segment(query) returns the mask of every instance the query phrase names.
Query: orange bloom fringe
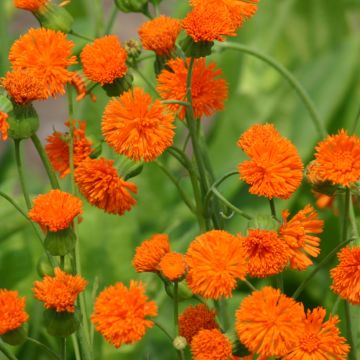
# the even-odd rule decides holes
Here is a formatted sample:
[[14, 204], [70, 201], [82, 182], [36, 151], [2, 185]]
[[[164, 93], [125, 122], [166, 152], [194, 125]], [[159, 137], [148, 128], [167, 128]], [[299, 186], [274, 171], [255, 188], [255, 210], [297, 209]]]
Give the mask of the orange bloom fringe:
[[2, 140], [5, 141], [8, 139], [8, 130], [10, 126], [9, 125], [7, 121], [8, 117], [8, 114], [4, 112], [0, 111], [0, 132]]
[[184, 255], [174, 252], [169, 252], [163, 256], [159, 264], [159, 269], [164, 276], [171, 281], [177, 281], [185, 275], [186, 271], [186, 264]]

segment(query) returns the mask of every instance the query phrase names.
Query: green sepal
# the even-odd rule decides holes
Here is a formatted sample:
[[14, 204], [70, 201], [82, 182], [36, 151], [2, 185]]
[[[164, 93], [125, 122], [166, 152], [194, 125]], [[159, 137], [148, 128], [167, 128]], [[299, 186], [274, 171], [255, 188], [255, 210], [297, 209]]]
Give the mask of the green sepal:
[[60, 337], [65, 337], [69, 336], [78, 330], [80, 326], [80, 317], [77, 311], [73, 313], [67, 312], [57, 312], [53, 309], [48, 309], [44, 311], [44, 322], [48, 333], [53, 336]]
[[7, 121], [9, 125], [8, 135], [12, 138], [18, 140], [30, 138], [34, 134], [35, 134], [39, 127], [39, 119], [36, 111], [31, 103], [26, 105], [19, 105], [13, 102], [13, 111], [10, 112]]
[[1, 336], [1, 339], [6, 343], [13, 346], [17, 346], [22, 344], [26, 341], [27, 337], [27, 333], [26, 332], [22, 326], [20, 326], [20, 327], [14, 330], [9, 331]]
[[312, 184], [312, 190], [321, 194], [324, 194], [330, 196], [334, 196], [337, 191], [341, 188], [337, 185], [332, 184], [330, 181], [323, 181], [325, 182], [320, 182]]
[[55, 232], [49, 231], [48, 232], [45, 239], [44, 245], [46, 249], [51, 255], [56, 256], [64, 256], [69, 253], [74, 249], [76, 240], [76, 235], [70, 227], [66, 229]]
[[126, 181], [137, 176], [142, 172], [144, 165], [141, 163], [134, 168], [129, 171], [124, 177], [125, 182]]
[[33, 13], [40, 23], [42, 27], [66, 33], [70, 33], [74, 20], [70, 13], [64, 8], [54, 4], [49, 3], [44, 6], [38, 11]]
[[7, 113], [13, 111], [13, 105], [11, 101], [5, 96], [4, 95], [0, 95], [0, 111]]
[[[54, 271], [52, 266], [49, 260], [49, 257], [45, 254], [43, 254], [39, 259], [37, 263], [37, 267], [36, 267], [38, 275], [42, 278], [45, 276], [49, 276], [53, 277], [54, 275]], [[70, 259], [67, 255], [65, 258], [64, 270], [66, 273], [75, 275], [72, 266]]]
[[259, 215], [261, 214], [257, 215], [248, 222], [248, 228], [251, 229], [272, 230], [277, 231], [279, 224], [271, 215]]
[[133, 78], [134, 77], [130, 74], [126, 74], [124, 77], [117, 79], [112, 83], [103, 85], [103, 87], [109, 97], [119, 96], [124, 92], [132, 88]]
[[181, 42], [181, 46], [186, 56], [189, 57], [198, 58], [205, 57], [211, 54], [211, 51], [214, 44], [214, 42], [202, 41], [196, 42], [189, 36], [188, 36]]
[[[188, 286], [187, 287], [186, 281], [182, 281], [178, 283], [178, 301], [184, 301], [189, 299], [193, 297], [193, 294]], [[172, 282], [168, 281], [164, 281], [165, 290], [168, 296], [173, 299], [174, 293], [174, 287]]]

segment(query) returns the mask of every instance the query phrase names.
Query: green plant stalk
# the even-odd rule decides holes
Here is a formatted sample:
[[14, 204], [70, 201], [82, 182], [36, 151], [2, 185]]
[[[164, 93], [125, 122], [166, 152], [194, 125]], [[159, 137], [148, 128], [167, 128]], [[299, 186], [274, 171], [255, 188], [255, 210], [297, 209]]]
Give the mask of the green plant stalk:
[[69, 35], [72, 35], [81, 39], [91, 42], [95, 40], [95, 39], [89, 37], [78, 33], [71, 30], [70, 32], [69, 30]]
[[173, 342], [173, 338], [170, 334], [164, 327], [164, 326], [159, 323], [160, 322], [154, 321], [155, 326], [156, 326], [168, 337], [171, 342]]
[[111, 11], [108, 23], [106, 27], [104, 35], [107, 35], [111, 33], [115, 22], [118, 10], [114, 2], [112, 9], [111, 10]]
[[28, 210], [30, 210], [32, 206], [27, 186], [26, 185], [24, 172], [21, 154], [20, 144], [21, 140], [14, 140], [15, 146], [15, 154], [17, 169], [19, 177], [21, 187], [25, 201]]
[[156, 97], [160, 96], [159, 95], [156, 89], [156, 88], [137, 67], [132, 67], [133, 71], [139, 75], [139, 76], [146, 84]]
[[326, 137], [326, 131], [321, 121], [318, 113], [313, 102], [303, 87], [293, 75], [281, 64], [276, 61], [270, 57], [260, 52], [245, 45], [239, 44], [232, 42], [215, 42], [218, 47], [236, 50], [245, 53], [249, 54], [265, 62], [279, 72], [282, 77], [287, 80], [289, 84], [290, 84], [297, 93], [307, 109], [309, 114], [316, 129], [318, 133], [320, 138]]
[[[352, 329], [352, 320], [350, 315], [351, 311], [349, 301], [344, 301], [345, 311], [346, 323], [347, 333], [347, 337], [350, 347], [349, 360], [356, 360], [356, 349]], [[348, 223], [350, 219], [350, 210], [351, 196], [351, 192], [350, 188], [346, 188], [345, 195], [344, 213], [343, 217], [342, 232], [342, 242], [345, 242], [347, 240], [348, 232]]]
[[178, 307], [179, 303], [178, 298], [178, 282], [174, 282], [173, 287], [174, 285], [174, 294], [173, 298], [174, 306], [174, 322], [175, 336], [179, 335], [178, 334], [178, 320], [179, 314]]
[[44, 167], [46, 171], [50, 182], [53, 189], [59, 189], [60, 187], [57, 177], [54, 171], [46, 153], [36, 133], [31, 138], [32, 141], [42, 161]]
[[66, 337], [62, 338], [60, 338], [60, 359], [62, 360], [66, 360]]
[[34, 344], [43, 350], [50, 355], [51, 355], [52, 358], [59, 360], [61, 360], [61, 359], [57, 354], [44, 344], [37, 340], [33, 338], [29, 337], [27, 337], [27, 341], [28, 341]]
[[74, 351], [75, 359], [77, 360], [81, 360], [80, 350], [79, 349], [79, 345], [75, 334], [72, 334], [71, 337]]
[[[84, 291], [79, 294], [80, 311], [82, 314], [82, 326], [80, 326], [80, 330], [77, 332], [82, 333], [79, 337], [80, 341], [80, 346], [83, 354], [86, 360], [93, 358], [92, 354], [92, 350], [90, 347], [90, 332], [89, 325], [87, 319], [87, 310]], [[70, 177], [71, 181], [71, 190], [72, 194], [76, 195], [76, 190], [74, 174], [74, 129], [73, 115], [74, 111], [73, 106], [72, 89], [70, 85], [67, 86], [68, 105], [69, 111], [70, 131], [69, 154]], [[74, 234], [75, 232], [76, 241], [74, 254], [75, 258], [75, 270], [76, 274], [81, 275], [80, 249], [78, 229], [76, 224], [77, 219], [74, 219], [73, 226]]]
[[0, 339], [0, 353], [3, 353], [6, 357], [7, 359], [12, 360], [18, 360], [18, 358], [4, 346], [3, 342]]

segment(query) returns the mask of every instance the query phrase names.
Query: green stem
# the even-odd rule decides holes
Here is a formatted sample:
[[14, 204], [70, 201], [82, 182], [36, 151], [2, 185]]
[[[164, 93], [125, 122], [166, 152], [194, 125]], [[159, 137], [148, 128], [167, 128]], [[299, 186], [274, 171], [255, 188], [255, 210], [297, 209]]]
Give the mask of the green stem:
[[164, 327], [164, 326], [159, 323], [156, 321], [154, 321], [155, 326], [156, 326], [170, 339], [171, 343], [173, 342], [173, 338], [170, 334]]
[[342, 300], [340, 296], [337, 296], [336, 300], [335, 301], [331, 310], [331, 314], [334, 315], [337, 313], [339, 304], [341, 301]]
[[162, 100], [161, 103], [164, 104], [175, 104], [184, 106], [189, 107], [190, 107], [190, 104], [188, 102], [177, 100]]
[[106, 28], [104, 36], [105, 35], [107, 35], [111, 33], [115, 22], [118, 10], [115, 4], [114, 4], [111, 11], [109, 21]]
[[14, 140], [15, 146], [15, 153], [17, 169], [21, 186], [21, 187], [25, 201], [27, 208], [30, 210], [32, 206], [28, 190], [26, 185], [24, 172], [21, 154], [20, 144], [21, 140]]
[[160, 161], [156, 160], [155, 159], [154, 163], [158, 168], [162, 170], [165, 175], [171, 180], [176, 187], [180, 195], [184, 202], [190, 210], [191, 212], [196, 213], [194, 206], [188, 198], [186, 194], [177, 180], [166, 167]]
[[44, 344], [37, 340], [33, 338], [29, 337], [27, 337], [27, 341], [28, 341], [34, 344], [43, 350], [54, 358], [54, 359], [61, 360], [61, 359], [57, 354]]
[[71, 30], [70, 32], [69, 30], [69, 34], [82, 39], [88, 41], [92, 42], [92, 41], [96, 40], [94, 39], [89, 37], [75, 32]]
[[18, 360], [18, 359], [13, 353], [8, 350], [7, 349], [2, 342], [1, 340], [0, 343], [0, 352], [4, 354], [7, 358], [7, 359], [12, 360]]
[[297, 93], [307, 109], [315, 127], [320, 137], [322, 138], [326, 136], [326, 130], [321, 122], [320, 117], [315, 107], [313, 102], [303, 87], [291, 73], [282, 65], [270, 57], [260, 52], [245, 45], [238, 44], [233, 42], [222, 42], [224, 43], [217, 42], [216, 45], [222, 48], [226, 48], [236, 50], [252, 55], [265, 62], [279, 72], [289, 83]]
[[257, 289], [252, 285], [254, 284], [252, 284], [246, 279], [244, 279], [243, 282], [253, 291], [257, 291]]
[[157, 91], [155, 87], [147, 78], [147, 77], [143, 75], [143, 74], [139, 69], [134, 67], [133, 69], [147, 85], [149, 88], [154, 94], [157, 98], [159, 96]]
[[174, 294], [173, 298], [174, 306], [174, 322], [175, 336], [179, 335], [178, 334], [178, 316], [179, 318], [178, 309], [178, 282], [174, 282]]
[[60, 187], [58, 180], [50, 162], [46, 153], [36, 133], [31, 138], [32, 141], [42, 161], [44, 167], [46, 171], [50, 182], [53, 189], [61, 188]]
[[351, 134], [354, 134], [356, 132], [358, 125], [360, 121], [360, 107], [359, 110], [355, 119], [351, 130]]
[[81, 360], [80, 350], [79, 349], [79, 345], [75, 334], [72, 334], [71, 337], [74, 351], [75, 357], [76, 360]]
[[269, 199], [270, 209], [272, 218], [277, 221], [280, 222], [280, 221], [277, 217], [275, 203], [274, 199], [272, 198], [273, 199]]
[[229, 208], [241, 216], [248, 220], [252, 220], [252, 216], [251, 216], [238, 208], [226, 199], [219, 191], [214, 188], [213, 187], [212, 191], [216, 197], [220, 200]]
[[60, 356], [61, 360], [66, 360], [66, 338], [60, 338]]
[[302, 282], [293, 294], [291, 298], [297, 299], [298, 297], [307, 285], [311, 280], [321, 269], [323, 267], [333, 258], [341, 248], [351, 242], [354, 239], [349, 239], [349, 240], [342, 242], [335, 247], [332, 251], [327, 254], [324, 258], [310, 273]]

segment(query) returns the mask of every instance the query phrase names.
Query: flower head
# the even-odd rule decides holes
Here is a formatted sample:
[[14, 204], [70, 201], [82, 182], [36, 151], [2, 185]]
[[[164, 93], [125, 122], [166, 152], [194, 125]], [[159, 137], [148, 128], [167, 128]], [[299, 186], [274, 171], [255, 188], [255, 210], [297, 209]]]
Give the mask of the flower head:
[[131, 207], [136, 204], [136, 200], [132, 197], [131, 193], [137, 193], [137, 187], [134, 183], [128, 182], [119, 177], [117, 172], [113, 165], [113, 161], [103, 158], [95, 159], [87, 158], [79, 164], [75, 171], [75, 180], [81, 193], [85, 196], [89, 203], [111, 214], [123, 215], [125, 211], [130, 211]]
[[345, 130], [341, 130], [335, 135], [330, 135], [324, 140], [317, 145], [315, 157], [317, 177], [325, 181], [327, 180], [336, 185], [342, 185], [348, 187], [354, 182], [360, 180], [360, 138], [355, 135], [349, 136]]
[[108, 144], [117, 152], [135, 160], [151, 161], [161, 155], [165, 149], [172, 145], [174, 136], [173, 126], [174, 116], [166, 112], [165, 107], [157, 99], [153, 104], [150, 95], [145, 93], [141, 88], [135, 88], [124, 93], [118, 98], [113, 98], [108, 104], [105, 109], [102, 122], [102, 132]]
[[218, 329], [219, 327], [215, 319], [216, 315], [215, 310], [211, 310], [204, 304], [199, 304], [195, 306], [190, 306], [186, 308], [184, 312], [179, 316], [179, 335], [186, 338], [188, 344], [191, 344], [192, 339], [200, 330], [207, 329]]
[[2, 81], [3, 86], [16, 103], [22, 105], [26, 104], [35, 100], [41, 100], [46, 99], [47, 95], [45, 83], [38, 78], [34, 76], [31, 70], [23, 69], [25, 70], [20, 69], [11, 72], [7, 72], [4, 79]]
[[26, 10], [34, 12], [38, 11], [41, 8], [49, 2], [49, 0], [14, 0], [14, 4], [17, 8]]
[[330, 315], [329, 321], [324, 321], [326, 313], [324, 308], [319, 307], [312, 310], [308, 310], [306, 319], [305, 320], [305, 328], [298, 345], [293, 349], [282, 359], [287, 360], [319, 360], [328, 359], [345, 360], [349, 351], [349, 347], [346, 343], [346, 339], [340, 336], [340, 332], [336, 325], [339, 321], [339, 317]]
[[191, 349], [194, 359], [195, 360], [225, 360], [229, 359], [232, 355], [232, 346], [230, 340], [223, 334], [217, 329], [208, 330], [204, 329], [199, 331], [193, 338], [191, 344]]
[[144, 241], [141, 245], [136, 248], [136, 252], [132, 262], [137, 272], [155, 272], [159, 270], [159, 264], [161, 260], [166, 254], [170, 252], [170, 247], [168, 235], [164, 234], [155, 234], [149, 239]]
[[351, 248], [349, 247], [344, 248], [338, 253], [338, 257], [340, 262], [336, 267], [331, 270], [331, 275], [333, 282], [331, 287], [334, 292], [350, 302], [355, 305], [360, 305], [360, 247], [359, 246]]
[[[222, 71], [216, 68], [216, 64], [212, 62], [207, 66], [204, 58], [200, 58], [195, 60], [193, 68], [192, 83], [192, 101], [195, 117], [199, 118], [204, 115], [208, 116], [212, 115], [215, 111], [223, 109], [225, 99], [227, 98], [228, 90], [227, 84], [225, 80], [217, 77], [221, 75]], [[167, 64], [169, 69], [164, 69], [159, 75], [157, 89], [160, 95], [164, 99], [172, 99], [182, 101], [186, 98], [186, 82], [188, 71], [187, 66], [182, 58], [171, 59]], [[185, 109], [179, 105], [172, 104], [167, 106], [174, 111], [181, 109], [179, 116], [183, 120], [185, 116]], [[186, 63], [189, 64], [189, 58]]]
[[80, 55], [84, 73], [88, 78], [94, 82], [100, 83], [101, 85], [113, 83], [116, 79], [121, 78], [126, 74], [127, 70], [126, 60], [128, 55], [118, 39], [115, 35], [107, 35], [97, 39], [92, 43], [86, 45], [83, 49]]
[[193, 293], [198, 294], [206, 298], [218, 299], [223, 296], [230, 297], [236, 286], [237, 279], [244, 279], [247, 270], [244, 253], [238, 238], [224, 231], [218, 230], [211, 230], [199, 236], [191, 243], [186, 255], [186, 259], [188, 266], [187, 282]]
[[66, 93], [64, 87], [66, 83], [71, 81], [72, 73], [66, 67], [76, 63], [76, 57], [71, 55], [72, 49], [75, 44], [67, 39], [65, 33], [44, 28], [38, 29], [31, 29], [24, 35], [17, 40], [12, 46], [10, 50], [9, 59], [14, 70], [29, 70], [34, 78], [38, 79], [39, 83], [44, 83], [44, 89], [48, 97]]
[[182, 22], [182, 26], [190, 37], [196, 42], [204, 41], [211, 42], [215, 40], [224, 41], [224, 36], [236, 36], [236, 28], [232, 20], [232, 16], [222, 1], [217, 1], [211, 0], [209, 1], [201, 1], [190, 11]]
[[250, 229], [247, 237], [240, 237], [241, 243], [248, 261], [248, 271], [251, 276], [260, 278], [274, 275], [283, 271], [287, 264], [289, 259], [289, 251], [285, 242], [277, 236], [276, 231], [254, 229]]
[[22, 324], [28, 320], [29, 316], [25, 310], [25, 298], [20, 298], [17, 291], [13, 291], [5, 289], [0, 289], [0, 337], [8, 332], [15, 330], [22, 326]]
[[154, 51], [157, 55], [165, 55], [169, 53], [174, 48], [176, 39], [181, 29], [181, 25], [179, 20], [175, 19], [162, 15], [154, 19], [146, 22], [139, 28], [138, 32], [144, 49], [150, 50]]
[[172, 281], [177, 281], [185, 275], [186, 271], [186, 264], [184, 255], [174, 252], [169, 252], [163, 256], [159, 264], [159, 269], [164, 276], [168, 279]]
[[288, 245], [290, 258], [290, 264], [292, 268], [299, 270], [305, 270], [308, 266], [312, 265], [312, 262], [308, 256], [309, 255], [316, 258], [320, 252], [319, 246], [320, 242], [320, 238], [311, 234], [320, 234], [323, 230], [323, 221], [318, 218], [318, 214], [312, 206], [308, 205], [303, 209], [299, 211], [293, 218], [288, 221], [289, 213], [287, 210], [282, 213], [284, 224], [279, 228], [280, 237]]
[[[47, 142], [45, 149], [53, 168], [60, 173], [61, 179], [70, 173], [69, 148], [70, 138], [69, 134], [58, 131], [54, 131], [53, 134], [47, 137]], [[83, 160], [89, 157], [92, 151], [91, 145], [92, 145], [91, 141], [87, 139], [85, 135], [86, 125], [86, 121], [79, 121], [77, 122], [73, 121], [73, 160], [75, 169]], [[70, 129], [70, 123], [69, 121], [64, 124]]]
[[303, 305], [281, 293], [280, 290], [266, 287], [259, 291], [256, 291], [244, 299], [236, 313], [236, 330], [240, 340], [251, 352], [259, 354], [265, 357], [281, 357], [297, 346], [304, 331], [304, 323], [305, 315]]
[[80, 199], [70, 194], [57, 189], [56, 190], [52, 190], [46, 194], [40, 195], [35, 198], [33, 202], [33, 206], [28, 215], [33, 221], [50, 231], [55, 232], [69, 228], [75, 217], [82, 213], [82, 203]]
[[4, 112], [0, 111], [0, 134], [3, 141], [6, 141], [8, 137], [8, 130], [10, 126], [9, 125], [7, 121], [8, 117], [8, 114]]
[[84, 291], [87, 283], [81, 276], [77, 275], [74, 276], [66, 273], [59, 268], [54, 269], [55, 276], [53, 277], [46, 275], [42, 281], [36, 281], [34, 285], [33, 291], [36, 298], [44, 303], [45, 308], [49, 309], [53, 309], [57, 312], [67, 312], [71, 313], [75, 312], [75, 302], [80, 292]]
[[129, 288], [125, 287], [123, 283], [118, 283], [103, 290], [96, 300], [93, 313], [91, 319], [95, 326], [96, 330], [100, 332], [105, 338], [105, 339], [116, 347], [120, 347], [123, 344], [129, 344], [138, 341], [144, 336], [147, 329], [153, 327], [153, 322], [147, 317], [157, 315], [157, 307], [154, 301], [149, 301], [145, 293], [143, 284], [140, 282], [131, 281]]
[[[238, 168], [240, 174], [240, 178], [250, 185], [250, 193], [271, 199], [275, 197], [286, 199], [298, 188], [302, 180], [303, 174], [303, 165], [300, 157], [294, 145], [288, 140], [269, 128], [268, 130], [259, 131], [259, 136], [256, 140], [254, 129], [252, 127], [242, 136], [247, 138], [247, 132], [252, 134], [249, 138], [254, 138], [254, 143], [250, 146], [245, 148], [251, 159], [240, 164]], [[255, 125], [257, 129], [261, 129], [260, 125]], [[240, 137], [239, 143], [241, 147], [242, 141]]]
[[[215, 0], [219, 6], [224, 6], [228, 12], [234, 28], [237, 28], [241, 26], [245, 20], [249, 19], [254, 16], [257, 10], [258, 5], [257, 4], [259, 0], [241, 1], [243, 0]], [[191, 0], [191, 4], [194, 6], [198, 6], [204, 3], [209, 2], [209, 0]]]

